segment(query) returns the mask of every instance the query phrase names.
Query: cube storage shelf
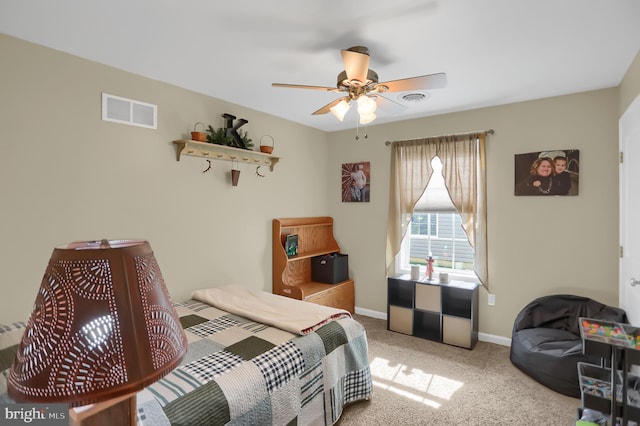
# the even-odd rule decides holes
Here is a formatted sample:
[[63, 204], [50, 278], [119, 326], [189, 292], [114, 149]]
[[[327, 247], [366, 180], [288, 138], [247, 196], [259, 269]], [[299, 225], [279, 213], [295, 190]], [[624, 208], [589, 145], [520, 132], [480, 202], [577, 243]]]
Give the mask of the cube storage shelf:
[[470, 349], [474, 347], [478, 339], [478, 284], [459, 281], [455, 281], [445, 284], [425, 280], [412, 280], [408, 274], [388, 278], [388, 295], [387, 330], [398, 332], [426, 339]]
[[580, 322], [581, 337], [583, 341], [583, 352], [600, 356], [602, 361], [600, 366], [586, 363], [578, 363], [578, 369], [581, 392], [582, 407], [592, 409], [619, 419], [620, 424], [625, 426], [634, 422], [640, 424], [640, 376], [630, 373], [631, 365], [640, 365], [640, 328], [613, 322], [581, 317]]

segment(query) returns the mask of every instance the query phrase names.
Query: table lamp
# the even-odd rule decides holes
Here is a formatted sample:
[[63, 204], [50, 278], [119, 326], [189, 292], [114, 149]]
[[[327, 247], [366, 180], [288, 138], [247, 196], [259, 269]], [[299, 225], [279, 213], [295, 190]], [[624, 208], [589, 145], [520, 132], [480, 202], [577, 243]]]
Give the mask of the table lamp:
[[[150, 245], [146, 240], [102, 240], [71, 243], [54, 249], [43, 279], [8, 379], [8, 395], [18, 402], [49, 403], [66, 403], [73, 407], [95, 404], [99, 411], [89, 410], [92, 416], [100, 416], [109, 411], [110, 424], [136, 424], [136, 392], [166, 375], [178, 365], [186, 352], [187, 341]], [[80, 422], [84, 417], [77, 415], [78, 411], [70, 410], [71, 422], [100, 424], [94, 421]], [[113, 415], [122, 415], [122, 419], [114, 420]]]

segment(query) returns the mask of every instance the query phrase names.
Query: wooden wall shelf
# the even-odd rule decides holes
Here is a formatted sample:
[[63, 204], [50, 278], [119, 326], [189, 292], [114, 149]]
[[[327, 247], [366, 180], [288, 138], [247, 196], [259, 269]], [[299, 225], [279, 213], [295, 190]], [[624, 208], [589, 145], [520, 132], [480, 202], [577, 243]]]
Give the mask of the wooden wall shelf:
[[180, 161], [181, 155], [186, 155], [212, 159], [231, 161], [234, 160], [242, 163], [246, 163], [256, 165], [268, 165], [271, 171], [273, 171], [274, 165], [279, 161], [279, 157], [274, 156], [260, 152], [197, 141], [189, 140], [176, 140], [172, 143], [176, 145], [176, 160]]

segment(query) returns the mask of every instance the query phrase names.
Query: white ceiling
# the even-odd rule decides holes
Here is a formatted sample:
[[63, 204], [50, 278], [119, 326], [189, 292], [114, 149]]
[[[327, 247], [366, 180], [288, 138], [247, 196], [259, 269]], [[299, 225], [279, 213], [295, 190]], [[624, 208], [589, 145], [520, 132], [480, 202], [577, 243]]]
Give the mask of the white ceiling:
[[[431, 91], [427, 101], [407, 104], [409, 109], [396, 116], [380, 111], [374, 124], [616, 86], [640, 49], [640, 0], [354, 0], [348, 1], [326, 0], [238, 0], [222, 2], [207, 0], [0, 0], [0, 32], [274, 115], [326, 131], [354, 128], [357, 120], [353, 107], [342, 123], [330, 114], [312, 117], [311, 113], [341, 95], [329, 92], [271, 87], [272, 82], [334, 87], [337, 74], [344, 69], [339, 50], [356, 45], [368, 46], [371, 54], [370, 68], [377, 72], [381, 82], [446, 71], [448, 87]], [[400, 102], [396, 93], [385, 95]]]

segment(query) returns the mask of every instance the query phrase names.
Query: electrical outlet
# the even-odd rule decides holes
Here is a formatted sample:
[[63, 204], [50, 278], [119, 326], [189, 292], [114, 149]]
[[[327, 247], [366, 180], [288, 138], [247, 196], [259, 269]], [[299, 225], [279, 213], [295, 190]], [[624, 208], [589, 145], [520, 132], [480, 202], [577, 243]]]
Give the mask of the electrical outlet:
[[493, 306], [495, 305], [495, 294], [488, 294], [488, 305]]

